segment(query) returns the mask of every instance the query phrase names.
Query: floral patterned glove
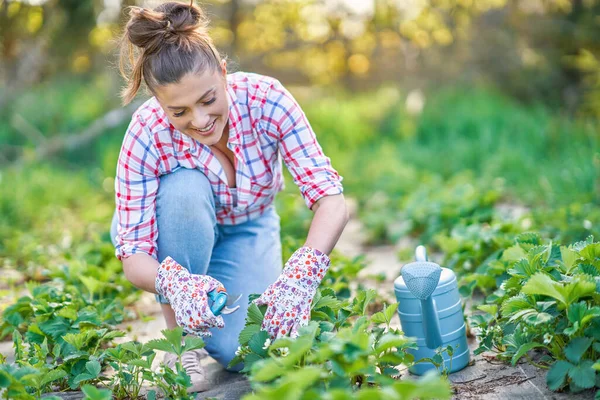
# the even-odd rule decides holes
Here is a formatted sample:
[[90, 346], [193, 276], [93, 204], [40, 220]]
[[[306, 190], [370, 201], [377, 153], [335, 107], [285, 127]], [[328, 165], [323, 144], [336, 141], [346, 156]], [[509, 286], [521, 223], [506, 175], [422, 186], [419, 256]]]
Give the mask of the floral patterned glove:
[[174, 310], [177, 324], [182, 327], [186, 333], [201, 336], [212, 336], [207, 328], [213, 327], [224, 328], [224, 322], [222, 316], [214, 316], [208, 304], [208, 292], [223, 286], [219, 281], [209, 276], [192, 274], [169, 256], [159, 266], [155, 283], [156, 291], [167, 299]]
[[330, 260], [327, 255], [316, 249], [305, 246], [295, 251], [286, 264], [278, 280], [269, 286], [265, 292], [253, 302], [258, 305], [267, 305], [267, 309], [263, 320], [262, 329], [267, 331], [272, 338], [282, 337], [289, 333], [292, 338], [297, 336], [299, 327], [307, 325], [310, 319], [311, 304], [317, 288], [329, 268]]

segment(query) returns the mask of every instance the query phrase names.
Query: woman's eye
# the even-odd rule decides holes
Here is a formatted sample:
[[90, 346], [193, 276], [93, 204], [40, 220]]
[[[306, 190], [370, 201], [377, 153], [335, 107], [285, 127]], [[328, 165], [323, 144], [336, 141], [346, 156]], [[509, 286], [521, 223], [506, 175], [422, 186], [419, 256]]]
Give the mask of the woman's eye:
[[212, 99], [204, 103], [205, 105], [209, 105], [215, 102], [216, 98], [217, 97], [213, 97]]
[[177, 113], [172, 114], [176, 117], [180, 117], [183, 116], [183, 115], [185, 112], [185, 110]]

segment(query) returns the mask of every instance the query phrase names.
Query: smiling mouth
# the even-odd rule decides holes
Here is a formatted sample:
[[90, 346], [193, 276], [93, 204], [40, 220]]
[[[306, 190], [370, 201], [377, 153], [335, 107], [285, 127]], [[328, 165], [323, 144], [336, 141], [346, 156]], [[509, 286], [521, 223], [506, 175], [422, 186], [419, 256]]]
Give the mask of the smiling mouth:
[[210, 131], [214, 126], [216, 122], [216, 118], [211, 124], [206, 127], [202, 129], [195, 128], [191, 128], [195, 131], [197, 131], [201, 133], [205, 133]]

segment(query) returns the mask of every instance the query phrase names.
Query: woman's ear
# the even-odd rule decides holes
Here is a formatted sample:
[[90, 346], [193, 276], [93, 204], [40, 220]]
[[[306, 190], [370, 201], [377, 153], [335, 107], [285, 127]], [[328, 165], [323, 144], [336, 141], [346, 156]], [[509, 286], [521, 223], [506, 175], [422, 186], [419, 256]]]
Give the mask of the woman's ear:
[[223, 59], [221, 63], [221, 68], [223, 76], [225, 76], [227, 75], [227, 71], [226, 66], [227, 64], [225, 59]]

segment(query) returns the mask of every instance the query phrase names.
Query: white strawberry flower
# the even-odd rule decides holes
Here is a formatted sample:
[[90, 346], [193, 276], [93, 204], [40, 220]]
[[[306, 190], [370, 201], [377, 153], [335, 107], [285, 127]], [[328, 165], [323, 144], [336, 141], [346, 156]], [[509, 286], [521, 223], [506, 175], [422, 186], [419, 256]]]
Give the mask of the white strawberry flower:
[[284, 347], [280, 348], [280, 353], [281, 357], [285, 357], [289, 355], [289, 348], [287, 347]]
[[264, 343], [264, 346], [262, 347], [264, 350], [268, 349], [268, 348], [271, 344], [271, 339], [269, 338], [267, 338]]

